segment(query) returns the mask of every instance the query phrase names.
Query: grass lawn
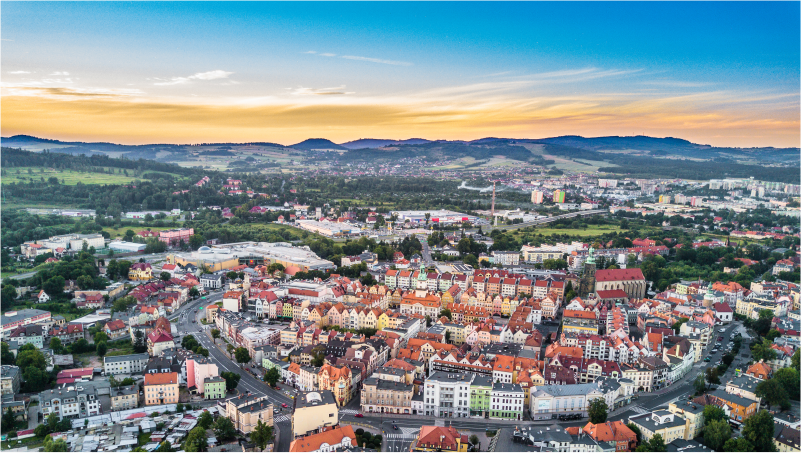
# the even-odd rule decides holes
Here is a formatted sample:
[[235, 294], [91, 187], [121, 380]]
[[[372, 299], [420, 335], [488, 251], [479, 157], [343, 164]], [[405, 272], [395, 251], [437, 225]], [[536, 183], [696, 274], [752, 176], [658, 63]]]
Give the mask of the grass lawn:
[[180, 222], [177, 226], [161, 227], [156, 227], [134, 226], [123, 226], [118, 228], [109, 226], [103, 227], [103, 231], [108, 232], [112, 238], [124, 236], [125, 232], [130, 229], [136, 233], [143, 230], [150, 230], [155, 232], [177, 228], [180, 228]]
[[[618, 225], [588, 225], [587, 229], [559, 228], [537, 227], [525, 227], [528, 228], [533, 228], [533, 234], [541, 234], [545, 236], [554, 235], [569, 235], [585, 237], [589, 237], [598, 236], [606, 233], [623, 231]], [[519, 236], [532, 233], [532, 231], [521, 231], [523, 229], [510, 232], [516, 236]]]
[[[118, 169], [113, 169], [115, 174], [88, 172], [81, 172], [67, 169], [63, 170], [57, 170], [40, 167], [30, 167], [32, 174], [28, 173], [28, 167], [20, 167], [12, 170], [8, 170], [2, 180], [3, 185], [14, 182], [20, 183], [26, 182], [32, 178], [38, 182], [42, 177], [46, 180], [50, 177], [54, 176], [58, 178], [60, 183], [63, 178], [65, 185], [74, 185], [80, 182], [84, 184], [128, 184], [135, 180], [143, 180], [143, 178], [139, 178], [132, 176], [127, 176], [123, 173], [118, 173]], [[133, 171], [129, 171], [129, 175], [133, 173]]]

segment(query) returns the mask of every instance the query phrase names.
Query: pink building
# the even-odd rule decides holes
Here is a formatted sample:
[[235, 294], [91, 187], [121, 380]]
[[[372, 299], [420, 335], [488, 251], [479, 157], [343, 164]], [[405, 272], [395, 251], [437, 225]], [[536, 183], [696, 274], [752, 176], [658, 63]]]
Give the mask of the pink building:
[[211, 377], [218, 377], [219, 373], [217, 365], [213, 363], [207, 358], [201, 355], [196, 355], [186, 360], [187, 388], [191, 393], [202, 394], [204, 393], [204, 379]]
[[159, 233], [159, 240], [166, 243], [170, 245], [176, 245], [182, 241], [185, 243], [189, 243], [189, 237], [194, 235], [193, 228], [184, 228], [180, 229], [176, 229], [161, 231]]

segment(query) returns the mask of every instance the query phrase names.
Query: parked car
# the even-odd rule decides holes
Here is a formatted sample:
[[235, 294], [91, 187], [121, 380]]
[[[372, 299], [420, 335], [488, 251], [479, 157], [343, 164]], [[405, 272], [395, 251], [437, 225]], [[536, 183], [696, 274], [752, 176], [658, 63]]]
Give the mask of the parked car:
[[355, 417], [358, 418], [363, 418], [364, 416], [363, 414], [359, 413], [355, 414]]
[[399, 429], [397, 425], [393, 425], [393, 429], [396, 430], [398, 430]]
[[288, 408], [288, 405], [286, 403], [282, 403], [281, 406], [284, 408]]

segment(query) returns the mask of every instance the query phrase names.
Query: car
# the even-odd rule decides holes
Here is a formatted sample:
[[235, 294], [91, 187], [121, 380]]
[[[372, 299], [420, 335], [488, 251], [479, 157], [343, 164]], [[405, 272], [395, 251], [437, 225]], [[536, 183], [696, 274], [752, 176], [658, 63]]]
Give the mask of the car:
[[721, 336], [719, 337], [718, 338], [719, 343], [721, 341], [723, 341], [723, 337]]
[[399, 429], [397, 425], [393, 425], [393, 429], [396, 430], [398, 430]]
[[707, 357], [703, 360], [706, 362], [710, 362], [711, 360], [711, 358], [709, 357]]
[[365, 416], [361, 413], [358, 413], [354, 415], [356, 418], [362, 418]]
[[725, 329], [724, 328], [720, 328], [718, 331], [720, 332], [718, 333], [724, 333], [725, 331]]
[[284, 408], [288, 408], [288, 405], [286, 403], [282, 403], [281, 406]]

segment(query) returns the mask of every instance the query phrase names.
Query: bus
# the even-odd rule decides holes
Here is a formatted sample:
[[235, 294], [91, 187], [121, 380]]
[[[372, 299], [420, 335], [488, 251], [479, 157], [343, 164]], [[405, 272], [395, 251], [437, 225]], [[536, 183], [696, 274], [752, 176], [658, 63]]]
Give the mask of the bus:
[[743, 425], [741, 422], [731, 419], [727, 420], [732, 428], [733, 429], [737, 431], [741, 430], [741, 429]]

